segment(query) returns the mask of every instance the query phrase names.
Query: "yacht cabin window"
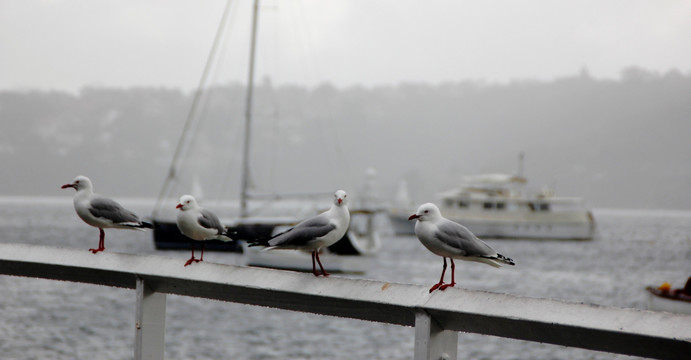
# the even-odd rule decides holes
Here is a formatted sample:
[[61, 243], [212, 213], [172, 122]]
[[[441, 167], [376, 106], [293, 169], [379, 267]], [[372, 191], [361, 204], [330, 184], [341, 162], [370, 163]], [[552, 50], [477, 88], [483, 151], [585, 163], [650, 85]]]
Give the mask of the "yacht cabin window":
[[465, 199], [461, 199], [457, 200], [456, 199], [446, 198], [448, 199], [444, 199], [444, 206], [451, 208], [453, 207], [466, 208], [470, 207], [470, 203], [469, 200]]
[[528, 205], [531, 211], [550, 211], [550, 205], [547, 203], [534, 203], [530, 202], [532, 203], [528, 203]]

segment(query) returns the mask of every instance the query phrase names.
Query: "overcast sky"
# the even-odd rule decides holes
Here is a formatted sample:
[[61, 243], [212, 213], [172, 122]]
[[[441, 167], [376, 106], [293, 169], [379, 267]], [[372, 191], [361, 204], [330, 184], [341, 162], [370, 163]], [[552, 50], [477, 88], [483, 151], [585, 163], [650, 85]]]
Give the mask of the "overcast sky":
[[[503, 82], [519, 79], [548, 79], [572, 75], [586, 67], [594, 77], [617, 78], [622, 68], [634, 65], [661, 73], [675, 68], [687, 74], [691, 71], [691, 1], [685, 0], [460, 1], [422, 0], [262, 0], [257, 77], [269, 74], [273, 82], [313, 85], [328, 81], [338, 86], [363, 85], [395, 85], [403, 81], [435, 83], [470, 79]], [[221, 0], [1, 0], [0, 5], [0, 89], [32, 88], [76, 91], [84, 85], [114, 86], [161, 86], [191, 89], [197, 85], [226, 2]], [[237, 0], [233, 3], [219, 63], [212, 77], [215, 82], [245, 81], [248, 50], [250, 0]]]

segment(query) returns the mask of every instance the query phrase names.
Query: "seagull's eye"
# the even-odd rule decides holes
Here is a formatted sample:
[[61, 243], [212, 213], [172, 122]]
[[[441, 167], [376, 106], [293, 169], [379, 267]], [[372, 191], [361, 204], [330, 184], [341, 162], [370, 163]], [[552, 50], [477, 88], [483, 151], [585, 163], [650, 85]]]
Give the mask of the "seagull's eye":
[[425, 209], [424, 213], [428, 213], [430, 211], [426, 210]]

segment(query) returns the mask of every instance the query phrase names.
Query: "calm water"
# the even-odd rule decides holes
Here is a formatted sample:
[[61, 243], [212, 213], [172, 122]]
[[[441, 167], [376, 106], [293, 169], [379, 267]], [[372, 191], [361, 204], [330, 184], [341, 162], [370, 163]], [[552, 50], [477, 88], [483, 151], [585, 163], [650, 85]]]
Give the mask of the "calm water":
[[[584, 242], [486, 240], [499, 252], [516, 260], [517, 267], [496, 269], [481, 264], [457, 262], [457, 280], [463, 288], [620, 307], [645, 308], [646, 299], [643, 286], [667, 281], [681, 286], [691, 273], [691, 212], [629, 211], [600, 210], [594, 213], [599, 226], [596, 240]], [[412, 328], [306, 314], [216, 301], [170, 295], [167, 299], [166, 359], [412, 359], [414, 335]], [[129, 359], [133, 357], [135, 295], [133, 291], [90, 285], [34, 279], [0, 276], [0, 359]], [[98, 231], [82, 223], [73, 211], [70, 199], [36, 202], [0, 200], [0, 242], [36, 244], [85, 249], [97, 246]], [[376, 258], [365, 278], [430, 286], [437, 281], [441, 270], [441, 259], [427, 252], [415, 237], [383, 237], [384, 244], [392, 244]], [[459, 338], [459, 359], [634, 359], [626, 356], [470, 334], [461, 334]], [[187, 260], [189, 252], [154, 251], [150, 232], [107, 230], [106, 251], [156, 254]], [[243, 259], [236, 254], [206, 253], [205, 261], [240, 265]], [[122, 204], [147, 215], [151, 209], [146, 204], [122, 200]]]

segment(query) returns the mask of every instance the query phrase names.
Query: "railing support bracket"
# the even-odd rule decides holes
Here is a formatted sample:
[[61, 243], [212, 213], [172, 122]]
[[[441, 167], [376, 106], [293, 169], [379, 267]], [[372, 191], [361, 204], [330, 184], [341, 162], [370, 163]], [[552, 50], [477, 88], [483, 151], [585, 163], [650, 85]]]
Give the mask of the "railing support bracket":
[[135, 331], [135, 360], [164, 360], [164, 355], [165, 316], [166, 310], [166, 294], [154, 292], [141, 277], [136, 277], [136, 308]]
[[415, 313], [415, 337], [414, 360], [457, 360], [458, 332], [443, 329], [428, 313], [423, 310], [417, 310]]

